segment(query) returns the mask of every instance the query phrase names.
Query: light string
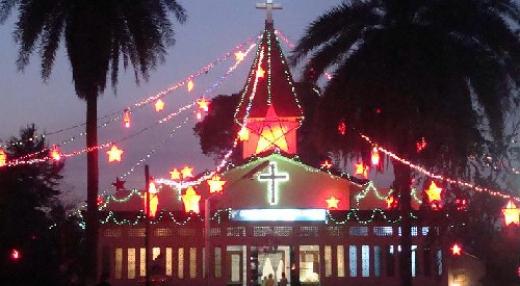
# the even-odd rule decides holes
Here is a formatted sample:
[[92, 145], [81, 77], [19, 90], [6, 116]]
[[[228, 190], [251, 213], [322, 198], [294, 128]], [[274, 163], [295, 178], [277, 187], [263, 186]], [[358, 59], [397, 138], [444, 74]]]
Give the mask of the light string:
[[468, 188], [476, 191], [482, 193], [486, 193], [493, 196], [498, 197], [505, 199], [512, 199], [520, 203], [520, 197], [518, 197], [489, 189], [489, 188], [479, 186], [461, 179], [455, 179], [438, 174], [431, 171], [421, 166], [417, 165], [406, 159], [402, 158], [395, 153], [390, 151], [379, 144], [375, 143], [371, 138], [364, 134], [360, 134], [361, 138], [365, 140], [368, 143], [376, 148], [380, 151], [394, 160], [409, 167], [410, 168], [430, 178], [446, 182], [457, 185], [461, 187]]

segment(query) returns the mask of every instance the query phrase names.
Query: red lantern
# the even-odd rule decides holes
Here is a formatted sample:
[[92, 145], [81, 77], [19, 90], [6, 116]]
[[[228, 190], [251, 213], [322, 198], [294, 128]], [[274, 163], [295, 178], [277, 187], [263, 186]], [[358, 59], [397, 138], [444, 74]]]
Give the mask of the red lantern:
[[123, 117], [124, 127], [129, 128], [131, 126], [131, 122], [130, 111], [129, 109], [125, 109], [123, 113]]
[[347, 127], [347, 126], [344, 120], [341, 120], [338, 124], [338, 125], [337, 129], [339, 134], [343, 136], [346, 135]]
[[378, 166], [380, 162], [380, 155], [377, 147], [375, 145], [372, 149], [371, 154], [371, 162], [373, 166]]

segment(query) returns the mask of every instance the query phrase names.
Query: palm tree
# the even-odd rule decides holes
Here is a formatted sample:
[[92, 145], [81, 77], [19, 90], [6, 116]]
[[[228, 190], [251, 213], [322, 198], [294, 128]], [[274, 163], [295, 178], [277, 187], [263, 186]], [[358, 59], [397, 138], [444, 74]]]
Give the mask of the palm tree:
[[18, 68], [22, 69], [28, 65], [31, 54], [37, 49], [41, 59], [41, 76], [45, 81], [49, 78], [54, 62], [57, 49], [63, 40], [72, 69], [72, 77], [78, 97], [86, 101], [87, 111], [86, 115], [87, 147], [92, 149], [87, 156], [87, 246], [89, 250], [86, 267], [90, 279], [94, 278], [96, 271], [97, 227], [97, 215], [96, 202], [98, 194], [98, 152], [94, 147], [98, 145], [97, 134], [97, 98], [105, 90], [109, 73], [113, 88], [117, 85], [118, 74], [121, 60], [125, 69], [131, 64], [134, 70], [136, 84], [141, 79], [148, 79], [150, 71], [163, 61], [168, 47], [174, 43], [174, 26], [168, 14], [172, 13], [181, 24], [186, 20], [185, 9], [175, 0], [80, 0], [76, 1], [62, 0], [5, 0], [0, 3], [0, 21], [4, 21], [14, 8], [18, 7], [18, 19], [15, 29], [15, 39], [19, 46]]
[[[505, 128], [505, 118], [510, 108], [518, 104], [518, 88], [520, 81], [520, 43], [518, 30], [520, 19], [520, 9], [517, 2], [510, 0], [428, 0], [424, 1], [398, 0], [369, 0], [365, 1], [346, 1], [326, 13], [310, 24], [304, 36], [299, 40], [292, 57], [293, 65], [308, 57], [304, 67], [304, 76], [314, 82], [328, 69], [334, 68], [333, 78], [328, 82], [318, 108], [315, 137], [326, 150], [341, 150], [357, 156], [366, 156], [370, 147], [358, 136], [363, 133], [401, 156], [444, 174], [455, 176], [471, 176], [468, 157], [489, 152], [496, 154], [504, 153], [506, 142], [502, 140]], [[406, 166], [396, 163], [393, 167], [395, 179], [394, 186], [399, 193], [403, 221], [401, 277], [403, 286], [411, 285], [410, 252], [410, 186], [412, 173]], [[350, 129], [345, 136], [338, 134], [337, 125], [343, 119]], [[421, 151], [416, 148], [416, 143], [423, 138], [427, 141], [427, 148]]]

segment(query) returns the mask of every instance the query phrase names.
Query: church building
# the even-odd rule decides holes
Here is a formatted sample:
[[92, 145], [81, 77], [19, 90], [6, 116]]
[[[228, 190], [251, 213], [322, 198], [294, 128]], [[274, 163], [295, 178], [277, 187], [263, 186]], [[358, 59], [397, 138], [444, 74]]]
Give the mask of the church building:
[[[372, 183], [331, 172], [328, 167], [317, 168], [301, 163], [296, 154], [298, 149], [297, 130], [305, 119], [289, 68], [276, 34], [272, 19], [269, 14], [263, 34], [259, 40], [256, 55], [244, 86], [234, 119], [240, 130], [237, 135], [245, 164], [231, 165], [197, 184], [187, 184], [179, 188], [157, 183], [149, 191], [149, 203], [144, 191], [122, 189], [105, 198], [100, 207], [99, 256], [98, 273], [109, 274], [111, 286], [144, 285], [147, 275], [154, 285], [262, 285], [262, 280], [270, 275], [279, 282], [284, 274], [290, 285], [400, 285], [398, 258], [401, 248], [399, 244], [401, 232], [399, 212], [393, 208], [386, 195], [388, 190], [377, 190]], [[414, 286], [452, 285], [447, 270], [448, 247], [439, 239], [432, 239], [439, 229], [421, 219], [417, 198], [412, 214], [412, 249], [411, 266]]]

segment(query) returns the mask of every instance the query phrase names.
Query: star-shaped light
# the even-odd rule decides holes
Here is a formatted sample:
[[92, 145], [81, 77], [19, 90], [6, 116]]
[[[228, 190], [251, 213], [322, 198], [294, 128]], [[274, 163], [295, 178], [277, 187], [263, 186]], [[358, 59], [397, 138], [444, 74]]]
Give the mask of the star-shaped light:
[[111, 149], [105, 153], [109, 154], [107, 155], [109, 156], [108, 161], [111, 162], [117, 161], [121, 161], [121, 157], [124, 152], [115, 145], [112, 145]]
[[50, 151], [50, 156], [53, 160], [58, 161], [61, 159], [61, 153], [59, 148], [55, 145], [53, 145]]
[[182, 178], [184, 179], [188, 178], [193, 177], [193, 168], [188, 166], [186, 166], [181, 170]]
[[188, 93], [189, 92], [191, 92], [192, 91], [194, 87], [194, 83], [193, 80], [189, 80], [187, 84]]
[[520, 226], [520, 209], [516, 206], [512, 200], [509, 200], [505, 208], [501, 209], [504, 216], [506, 226], [513, 225], [515, 225]]
[[327, 159], [328, 160], [324, 160], [321, 164], [320, 167], [323, 169], [329, 170], [332, 166], [332, 165], [331, 161]]
[[155, 104], [155, 108], [156, 112], [159, 112], [163, 110], [164, 109], [165, 103], [160, 99], [158, 99]]
[[206, 99], [203, 97], [199, 99], [198, 98], [197, 103], [198, 107], [205, 112], [208, 112], [209, 108], [209, 106], [210, 102]]
[[426, 191], [427, 196], [430, 203], [435, 202], [441, 202], [441, 198], [442, 188], [439, 188], [433, 180], [430, 185]]
[[387, 206], [388, 209], [393, 209], [397, 208], [398, 202], [398, 201], [393, 194], [391, 194], [385, 199]]
[[462, 253], [462, 247], [457, 243], [455, 243], [450, 249], [452, 253], [452, 255], [456, 256], [460, 256]]
[[246, 54], [243, 52], [241, 51], [237, 51], [239, 52], [235, 52], [235, 60], [238, 62], [240, 62], [244, 60]]
[[256, 77], [259, 78], [264, 78], [265, 74], [265, 70], [263, 70], [261, 66], [259, 66], [256, 73]]
[[364, 176], [362, 177], [367, 178], [368, 176], [368, 166], [365, 166], [363, 162], [357, 162], [355, 165], [355, 175]]
[[1, 147], [0, 149], [0, 167], [2, 167], [6, 165], [7, 163], [7, 155], [3, 149]]
[[215, 175], [209, 180], [207, 182], [210, 188], [210, 193], [218, 193], [222, 192], [223, 188], [223, 185], [227, 182], [222, 180], [221, 181], [221, 177], [217, 175]]
[[245, 141], [249, 140], [249, 131], [247, 127], [242, 127], [238, 133], [239, 139], [241, 141]]
[[116, 181], [113, 183], [112, 184], [116, 189], [116, 191], [120, 191], [125, 189], [125, 186], [124, 185], [126, 181], [118, 179], [120, 178], [118, 177], [116, 177]]
[[339, 204], [340, 200], [339, 200], [333, 196], [332, 195], [329, 199], [325, 200], [327, 204], [327, 208], [330, 209], [337, 209]]
[[184, 204], [185, 210], [185, 212], [189, 212], [191, 211], [195, 213], [199, 213], [200, 212], [199, 203], [201, 196], [196, 193], [194, 189], [191, 186], [187, 188], [186, 193], [182, 196], [182, 200]]
[[173, 170], [169, 172], [170, 176], [170, 179], [173, 180], [180, 180], [181, 178], [181, 174], [178, 169], [174, 168]]

